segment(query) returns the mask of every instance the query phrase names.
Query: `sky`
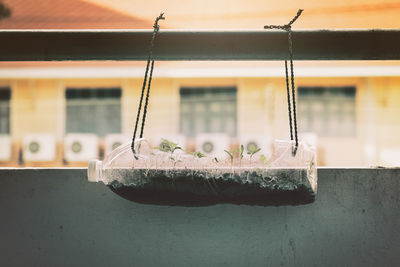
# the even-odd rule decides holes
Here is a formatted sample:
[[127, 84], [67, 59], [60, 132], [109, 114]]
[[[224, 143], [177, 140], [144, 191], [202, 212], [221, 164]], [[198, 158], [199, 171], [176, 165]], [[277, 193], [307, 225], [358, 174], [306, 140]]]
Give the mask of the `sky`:
[[266, 0], [208, 0], [196, 1], [190, 0], [186, 1], [172, 0], [165, 1], [155, 0], [84, 0], [114, 9], [120, 12], [149, 20], [153, 20], [160, 12], [164, 12], [167, 20], [163, 23], [170, 28], [215, 28], [258, 29], [267, 24], [285, 24], [294, 16], [299, 8], [304, 9], [304, 13], [295, 26], [299, 29], [312, 28], [400, 28], [400, 1], [392, 0], [338, 0], [334, 1], [320, 0], [282, 0], [278, 1]]

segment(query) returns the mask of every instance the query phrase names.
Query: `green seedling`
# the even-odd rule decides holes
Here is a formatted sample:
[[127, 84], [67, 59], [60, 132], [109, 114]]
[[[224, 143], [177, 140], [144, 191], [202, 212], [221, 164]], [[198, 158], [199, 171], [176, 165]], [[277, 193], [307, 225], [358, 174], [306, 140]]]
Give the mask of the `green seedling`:
[[176, 160], [173, 154], [176, 150], [182, 150], [183, 152], [183, 149], [177, 144], [166, 139], [162, 139], [162, 141], [159, 147], [154, 147], [154, 149], [157, 149], [163, 152], [171, 153], [169, 159], [175, 164], [173, 165], [175, 169], [175, 167], [178, 162], [181, 162], [181, 160]]
[[239, 167], [241, 167], [241, 162], [243, 158], [244, 148], [244, 147], [242, 144], [240, 147], [240, 152], [239, 163]]
[[240, 148], [235, 148], [231, 150], [233, 151], [224, 150], [228, 155], [230, 159], [231, 165], [232, 168], [233, 166], [233, 162], [235, 157], [237, 156], [239, 159], [239, 164], [241, 167], [241, 160], [243, 159], [244, 147], [245, 146], [241, 145]]
[[201, 158], [206, 157], [206, 155], [200, 152], [195, 152], [197, 151], [193, 152], [190, 152], [188, 153], [194, 156], [194, 157]]
[[219, 163], [218, 159], [215, 157], [214, 156], [214, 161], [217, 163]]
[[171, 154], [175, 152], [177, 150], [184, 150], [177, 144], [172, 142], [166, 139], [162, 139], [162, 141], [159, 147], [154, 147], [154, 149], [157, 149], [163, 152], [170, 152]]
[[250, 164], [252, 160], [252, 157], [255, 156], [253, 155], [257, 153], [262, 149], [260, 148], [256, 148], [255, 146], [251, 146], [248, 151], [247, 154], [250, 155]]
[[269, 160], [264, 156], [266, 155], [261, 154], [259, 159], [264, 165], [268, 166], [270, 164], [270, 160]]
[[227, 150], [223, 150], [228, 154], [229, 158], [230, 156], [231, 168], [233, 167], [233, 162], [234, 156], [233, 155], [234, 151], [231, 152]]
[[173, 161], [173, 165], [174, 163], [173, 167], [175, 168], [176, 164], [183, 161], [179, 160], [177, 160], [173, 157], [172, 156], [168, 158], [172, 161]]
[[185, 152], [191, 155], [195, 158], [196, 162], [197, 163], [199, 162], [197, 161], [201, 158], [206, 157], [206, 155], [198, 151], [191, 152], [187, 151]]

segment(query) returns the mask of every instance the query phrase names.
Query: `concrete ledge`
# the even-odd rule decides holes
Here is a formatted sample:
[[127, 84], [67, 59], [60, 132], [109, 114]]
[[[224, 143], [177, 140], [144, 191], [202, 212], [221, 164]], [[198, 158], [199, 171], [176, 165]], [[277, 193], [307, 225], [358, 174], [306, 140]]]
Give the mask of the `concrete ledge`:
[[400, 260], [400, 233], [399, 229], [400, 213], [400, 169], [362, 168], [318, 168], [318, 194], [315, 203], [299, 206], [266, 207], [224, 204], [206, 207], [173, 207], [139, 204], [128, 201], [115, 194], [102, 183], [87, 183], [86, 168], [72, 169], [67, 168], [43, 169], [0, 169], [0, 266], [228, 266], [396, 266]]

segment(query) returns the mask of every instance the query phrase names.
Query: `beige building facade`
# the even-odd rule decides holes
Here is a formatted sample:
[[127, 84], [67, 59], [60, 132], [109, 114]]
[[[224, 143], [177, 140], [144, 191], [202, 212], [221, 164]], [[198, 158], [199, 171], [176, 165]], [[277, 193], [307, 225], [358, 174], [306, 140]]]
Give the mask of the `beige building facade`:
[[[319, 166], [390, 166], [397, 163], [397, 159], [387, 160], [391, 156], [395, 155], [400, 147], [398, 135], [400, 131], [400, 110], [397, 104], [400, 100], [400, 77], [390, 76], [306, 77], [300, 69], [300, 76], [296, 78], [299, 133], [301, 138], [304, 131], [317, 133], [317, 141]], [[12, 155], [10, 161], [3, 161], [0, 165], [29, 166], [45, 165], [54, 166], [71, 166], [80, 165], [85, 166], [86, 162], [72, 163], [65, 160], [64, 139], [68, 133], [67, 124], [67, 98], [66, 93], [67, 89], [84, 88], [88, 90], [97, 90], [103, 88], [119, 88], [121, 92], [119, 99], [119, 112], [113, 113], [120, 122], [114, 132], [132, 135], [143, 78], [139, 76], [139, 67], [136, 77], [86, 77], [82, 78], [56, 77], [45, 78], [46, 71], [36, 78], [24, 71], [26, 77], [14, 77], [0, 79], [0, 87], [11, 90], [9, 120], [9, 134], [12, 145]], [[182, 134], [182, 97], [180, 92], [182, 88], [236, 88], [234, 107], [235, 117], [233, 134], [231, 140], [232, 145], [238, 144], [239, 136], [255, 134], [264, 136], [270, 140], [279, 139], [289, 139], [289, 133], [285, 77], [245, 77], [246, 73], [233, 77], [224, 76], [220, 77], [211, 77], [203, 74], [192, 77], [183, 74], [178, 77], [167, 77], [161, 69], [160, 74], [153, 79], [144, 136], [151, 140], [158, 135]], [[56, 139], [56, 155], [54, 160], [43, 162], [28, 162], [23, 160], [23, 137], [31, 134], [50, 134]], [[310, 110], [307, 98], [302, 98], [303, 92], [328, 92], [327, 88], [333, 91], [322, 98], [309, 98], [315, 102], [322, 101], [314, 110]], [[342, 88], [354, 88], [354, 93], [348, 98], [336, 98], [337, 108], [331, 102]], [[100, 118], [101, 114], [81, 114], [91, 119], [106, 123], [114, 118]], [[97, 155], [100, 159], [104, 154], [104, 136], [99, 135], [100, 141], [100, 150]], [[188, 136], [187, 143], [188, 149], [194, 149], [195, 136]], [[307, 128], [303, 126], [313, 120], [314, 124]], [[341, 132], [342, 127], [348, 127], [349, 131]], [[326, 105], [332, 105], [332, 110], [326, 109]], [[333, 109], [349, 109], [342, 112]], [[335, 121], [335, 117], [343, 119]], [[317, 130], [317, 122], [321, 124]], [[349, 104], [342, 105], [343, 101]]]

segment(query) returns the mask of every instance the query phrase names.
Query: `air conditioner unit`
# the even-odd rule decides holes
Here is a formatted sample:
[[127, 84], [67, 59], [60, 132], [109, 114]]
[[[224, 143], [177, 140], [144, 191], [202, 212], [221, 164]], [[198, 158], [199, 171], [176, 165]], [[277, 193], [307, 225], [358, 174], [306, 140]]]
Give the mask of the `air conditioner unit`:
[[131, 141], [131, 137], [127, 135], [123, 134], [110, 134], [105, 136], [104, 141], [105, 155], [109, 155], [112, 151], [121, 145]]
[[262, 135], [248, 134], [246, 135], [241, 135], [239, 138], [239, 144], [244, 146], [245, 150], [245, 154], [246, 153], [253, 150], [251, 149], [262, 149], [257, 153], [260, 155], [262, 154], [268, 158], [272, 153], [272, 147], [271, 140], [268, 136]]
[[55, 136], [51, 134], [28, 134], [23, 137], [23, 157], [24, 161], [51, 161], [55, 160], [56, 150], [56, 145]]
[[9, 135], [0, 135], [0, 148], [1, 146], [0, 153], [0, 161], [7, 161], [11, 160], [11, 139]]
[[94, 159], [98, 157], [98, 149], [99, 141], [98, 137], [94, 134], [67, 134], [65, 138], [65, 144], [64, 155], [66, 160], [70, 162], [79, 162], [88, 161]]
[[[160, 147], [161, 144], [163, 139], [165, 139], [174, 143], [175, 143], [184, 150], [186, 150], [186, 136], [182, 134], [165, 134], [163, 135], [157, 135], [152, 138], [152, 146], [155, 147]], [[183, 152], [182, 150], [178, 150], [174, 153], [179, 153]]]
[[200, 134], [196, 136], [196, 151], [199, 151], [209, 156], [220, 158], [225, 158], [227, 155], [225, 151], [223, 150], [229, 150], [230, 144], [230, 139], [229, 135], [221, 133], [203, 133], [205, 134]]

